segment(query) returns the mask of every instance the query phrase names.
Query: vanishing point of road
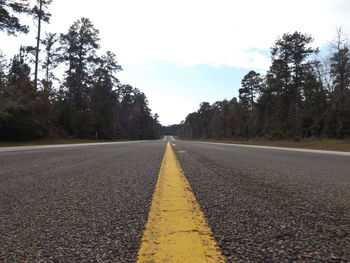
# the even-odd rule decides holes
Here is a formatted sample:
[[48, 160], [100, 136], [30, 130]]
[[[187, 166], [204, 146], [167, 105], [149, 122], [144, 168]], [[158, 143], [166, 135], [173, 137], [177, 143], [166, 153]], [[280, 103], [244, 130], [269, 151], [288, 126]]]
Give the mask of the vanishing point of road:
[[0, 147], [0, 263], [27, 262], [190, 262], [350, 262], [350, 153], [288, 149], [183, 141], [176, 141], [170, 136], [163, 140], [75, 145], [24, 147]]

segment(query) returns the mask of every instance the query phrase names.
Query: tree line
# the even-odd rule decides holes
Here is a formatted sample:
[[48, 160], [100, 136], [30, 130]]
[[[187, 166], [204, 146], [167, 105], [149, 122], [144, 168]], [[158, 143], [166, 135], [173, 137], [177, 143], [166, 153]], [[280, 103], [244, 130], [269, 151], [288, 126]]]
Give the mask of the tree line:
[[180, 124], [176, 124], [165, 126], [161, 126], [161, 134], [164, 135], [171, 135], [175, 136], [178, 135], [179, 131], [183, 128], [183, 124], [181, 122]]
[[189, 114], [177, 131], [180, 136], [192, 139], [205, 138], [226, 139], [230, 138], [239, 139], [259, 138], [276, 139], [329, 138], [350, 138], [350, 59], [349, 44], [340, 27], [337, 31], [336, 38], [331, 44], [326, 59], [320, 59], [319, 49], [311, 47], [313, 38], [309, 35], [298, 32], [288, 33], [277, 39], [270, 51], [271, 55], [271, 65], [265, 75], [252, 70], [247, 73], [242, 80], [238, 98], [227, 100], [218, 101], [212, 104], [205, 102], [201, 103], [198, 111]]
[[[22, 24], [19, 18], [19, 14], [26, 14], [32, 16], [37, 23], [36, 40], [34, 46], [21, 46], [19, 52], [9, 61], [5, 60], [5, 55], [0, 51], [0, 140], [28, 140], [49, 137], [66, 137], [100, 139], [154, 139], [160, 137], [160, 126], [157, 114], [152, 114], [145, 94], [130, 85], [120, 83], [116, 75], [123, 68], [119, 65], [114, 53], [108, 51], [104, 54], [100, 54], [100, 39], [99, 32], [88, 18], [82, 18], [76, 21], [71, 25], [66, 33], [47, 33], [42, 37], [42, 23], [49, 22], [51, 15], [48, 10], [52, 0], [37, 0], [37, 5], [30, 7], [28, 0], [15, 1], [5, 0], [0, 0], [0, 30], [10, 35], [25, 34], [29, 32], [29, 27]], [[62, 72], [61, 76], [57, 76], [57, 72]]]

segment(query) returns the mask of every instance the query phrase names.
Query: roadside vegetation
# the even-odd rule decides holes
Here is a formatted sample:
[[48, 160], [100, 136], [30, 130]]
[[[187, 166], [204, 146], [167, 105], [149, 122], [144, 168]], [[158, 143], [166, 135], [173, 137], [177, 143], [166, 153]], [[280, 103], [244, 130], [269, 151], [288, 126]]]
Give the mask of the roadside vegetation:
[[0, 141], [29, 141], [48, 138], [68, 138], [110, 140], [119, 139], [155, 139], [160, 137], [160, 127], [157, 114], [152, 114], [145, 94], [138, 89], [127, 84], [121, 84], [116, 75], [122, 69], [113, 53], [109, 51], [101, 53], [99, 32], [88, 18], [81, 18], [76, 21], [63, 33], [48, 33], [44, 36], [41, 31], [43, 25], [50, 21], [51, 15], [48, 10], [52, 0], [37, 0], [37, 5], [31, 8], [29, 0], [14, 1], [6, 0], [0, 2], [0, 31], [6, 32], [10, 35], [25, 34], [29, 32], [30, 28], [19, 20], [20, 14], [26, 14], [33, 17], [37, 24], [36, 33], [37, 37], [32, 46], [21, 46], [19, 53], [8, 61], [0, 49]]
[[[226, 140], [254, 140], [254, 144], [258, 144], [261, 140], [271, 144], [279, 144], [279, 142], [272, 143], [271, 140], [290, 140], [289, 144], [294, 145], [320, 145], [327, 148], [327, 141], [316, 141], [320, 139], [350, 139], [350, 58], [349, 45], [345, 35], [340, 27], [337, 31], [335, 40], [331, 43], [327, 52], [323, 51], [321, 56], [319, 49], [312, 47], [313, 40], [311, 36], [299, 32], [287, 33], [277, 40], [271, 50], [271, 66], [265, 75], [254, 71], [247, 72], [242, 81], [238, 99], [224, 100], [213, 103], [202, 102], [198, 111], [189, 114], [181, 125], [164, 127], [163, 130], [187, 139]], [[340, 146], [344, 142], [338, 141], [333, 144]], [[311, 138], [310, 142], [304, 141]], [[280, 144], [286, 145], [287, 141]], [[302, 141], [297, 144], [296, 141]]]

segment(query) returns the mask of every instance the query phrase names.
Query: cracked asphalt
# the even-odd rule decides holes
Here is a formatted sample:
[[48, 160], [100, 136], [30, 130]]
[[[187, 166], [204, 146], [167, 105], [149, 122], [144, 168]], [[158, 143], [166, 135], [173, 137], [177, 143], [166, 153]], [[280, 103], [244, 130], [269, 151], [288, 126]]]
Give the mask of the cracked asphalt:
[[[156, 181], [166, 145], [165, 141], [138, 142], [46, 148], [27, 148], [0, 152], [0, 263], [29, 262], [135, 262], [143, 231], [146, 223]], [[350, 262], [350, 157], [306, 152], [296, 152], [183, 141], [175, 141], [174, 150], [219, 245], [228, 262]]]

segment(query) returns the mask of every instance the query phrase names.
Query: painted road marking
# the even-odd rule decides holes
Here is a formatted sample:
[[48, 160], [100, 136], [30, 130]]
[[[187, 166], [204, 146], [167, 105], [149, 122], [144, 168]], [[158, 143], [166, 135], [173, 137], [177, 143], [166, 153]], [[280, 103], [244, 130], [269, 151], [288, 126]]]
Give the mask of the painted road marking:
[[229, 146], [234, 147], [244, 147], [248, 148], [267, 149], [275, 150], [288, 151], [300, 152], [309, 153], [322, 154], [335, 155], [350, 156], [350, 152], [335, 151], [327, 150], [315, 150], [311, 149], [295, 148], [284, 147], [268, 146], [253, 145], [237, 144], [223, 143], [203, 142], [199, 142], [191, 141], [194, 143], [206, 144], [221, 145]]
[[63, 148], [83, 147], [88, 146], [105, 146], [114, 145], [127, 144], [142, 143], [146, 143], [150, 141], [148, 140], [145, 140], [141, 141], [131, 141], [111, 142], [91, 143], [85, 143], [69, 144], [49, 145], [29, 146], [16, 146], [4, 147], [0, 147], [0, 153], [3, 152], [19, 151], [36, 150], [48, 149]]
[[151, 208], [139, 251], [137, 263], [144, 263], [148, 262], [156, 263], [160, 262], [197, 263], [203, 262], [208, 263], [226, 262], [212, 236], [212, 233], [206, 222], [204, 215], [199, 206], [187, 180], [184, 175], [181, 167], [169, 142], [168, 141], [166, 148], [153, 197]]

